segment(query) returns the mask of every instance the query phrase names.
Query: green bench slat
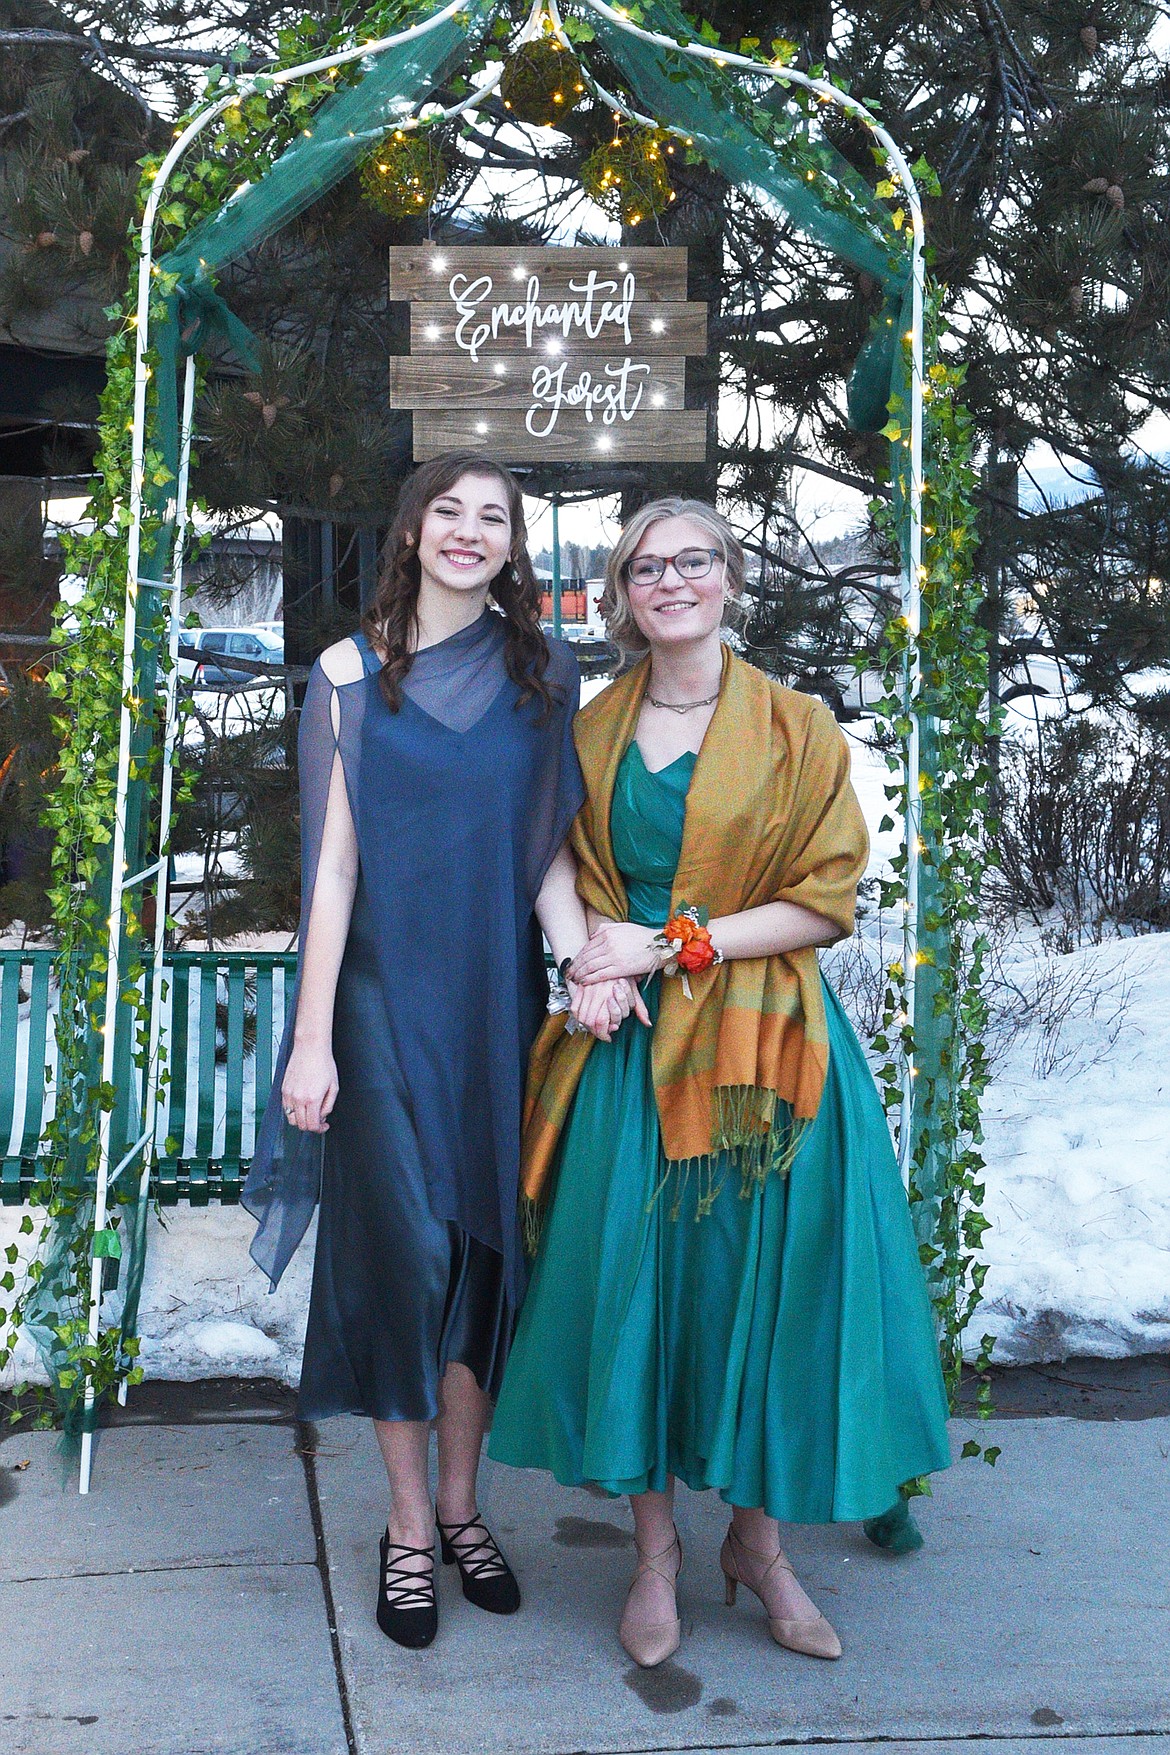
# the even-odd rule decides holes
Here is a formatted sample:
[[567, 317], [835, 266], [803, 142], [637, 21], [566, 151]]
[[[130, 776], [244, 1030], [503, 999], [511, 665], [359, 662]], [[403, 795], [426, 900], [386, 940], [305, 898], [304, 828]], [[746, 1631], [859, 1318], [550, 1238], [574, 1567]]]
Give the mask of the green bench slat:
[[22, 1159], [18, 1157], [6, 1157], [0, 1163], [0, 1205], [8, 1206], [22, 1204], [25, 1197], [25, 1184], [31, 1180], [31, 1166], [30, 1174], [26, 1176]]
[[172, 967], [171, 1026], [167, 1065], [169, 1076], [169, 1104], [166, 1140], [172, 1142], [175, 1159], [181, 1158], [184, 1152], [186, 1131], [186, 1100], [188, 1072], [189, 996], [190, 965], [185, 959]]
[[36, 1156], [41, 1135], [48, 1069], [46, 1054], [50, 1009], [49, 1003], [51, 964], [46, 958], [39, 958], [32, 966], [30, 988], [29, 1040], [26, 1077], [27, 1089], [24, 1126], [21, 1148], [22, 1158], [31, 1159]]
[[238, 1166], [242, 1141], [246, 972], [244, 965], [232, 965], [228, 972], [228, 1008], [226, 1042], [225, 1131], [223, 1153], [225, 1160], [234, 1160]]
[[273, 1078], [274, 1041], [274, 986], [276, 971], [275, 965], [268, 971], [266, 980], [258, 975], [256, 994], [256, 1022], [254, 1066], [254, 1131], [258, 1132]]
[[0, 970], [0, 1068], [11, 1069], [9, 1076], [0, 1082], [0, 1150], [8, 1151], [15, 1110], [17, 1054], [21, 965], [22, 959], [18, 955], [11, 958], [5, 958]]
[[218, 993], [218, 968], [216, 959], [210, 958], [199, 967], [199, 1029], [197, 1067], [197, 1123], [195, 1147], [195, 1159], [204, 1166], [209, 1162], [214, 1149], [216, 1005]]

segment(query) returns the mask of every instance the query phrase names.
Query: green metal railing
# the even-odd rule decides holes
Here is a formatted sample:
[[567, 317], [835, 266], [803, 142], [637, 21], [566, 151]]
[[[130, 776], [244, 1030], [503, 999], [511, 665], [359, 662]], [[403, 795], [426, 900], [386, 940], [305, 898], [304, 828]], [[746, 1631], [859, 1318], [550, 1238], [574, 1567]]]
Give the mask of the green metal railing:
[[[165, 992], [162, 1040], [166, 1054], [151, 1170], [151, 1192], [163, 1205], [237, 1202], [248, 1170], [256, 1132], [271, 1085], [274, 1060], [296, 965], [296, 953], [179, 951], [164, 954]], [[48, 950], [0, 950], [0, 1204], [15, 1205], [26, 1199], [36, 1180], [44, 1128], [54, 1111], [56, 1070], [54, 954]]]

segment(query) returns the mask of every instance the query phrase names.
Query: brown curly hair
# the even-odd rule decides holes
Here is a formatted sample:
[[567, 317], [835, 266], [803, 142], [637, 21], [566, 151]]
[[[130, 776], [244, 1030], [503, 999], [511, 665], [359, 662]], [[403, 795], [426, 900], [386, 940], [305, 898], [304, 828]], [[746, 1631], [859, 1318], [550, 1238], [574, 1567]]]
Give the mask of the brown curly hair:
[[521, 688], [517, 707], [534, 698], [540, 701], [546, 717], [552, 706], [551, 692], [543, 677], [551, 656], [540, 623], [541, 593], [527, 549], [522, 489], [510, 470], [472, 450], [448, 452], [421, 465], [403, 484], [382, 553], [378, 585], [372, 602], [361, 620], [364, 633], [386, 656], [379, 677], [381, 691], [393, 712], [401, 706], [401, 685], [413, 663], [421, 572], [416, 548], [426, 509], [467, 475], [496, 479], [502, 485], [507, 502], [511, 532], [510, 557], [491, 583], [490, 593], [506, 624], [504, 659], [509, 676]]

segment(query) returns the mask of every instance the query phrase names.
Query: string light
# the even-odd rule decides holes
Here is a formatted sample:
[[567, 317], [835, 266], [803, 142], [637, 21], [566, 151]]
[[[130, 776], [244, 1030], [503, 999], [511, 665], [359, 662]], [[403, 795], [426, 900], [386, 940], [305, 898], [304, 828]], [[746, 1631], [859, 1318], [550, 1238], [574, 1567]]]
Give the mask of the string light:
[[363, 194], [371, 204], [392, 218], [406, 218], [431, 204], [448, 175], [448, 165], [432, 132], [406, 134], [400, 128], [379, 148], [365, 159], [359, 173]]
[[587, 195], [612, 218], [630, 226], [638, 225], [648, 216], [660, 215], [675, 197], [664, 165], [663, 144], [666, 137], [659, 129], [639, 127], [622, 128], [620, 117], [615, 117], [615, 131], [611, 140], [594, 149], [582, 166], [581, 181]]

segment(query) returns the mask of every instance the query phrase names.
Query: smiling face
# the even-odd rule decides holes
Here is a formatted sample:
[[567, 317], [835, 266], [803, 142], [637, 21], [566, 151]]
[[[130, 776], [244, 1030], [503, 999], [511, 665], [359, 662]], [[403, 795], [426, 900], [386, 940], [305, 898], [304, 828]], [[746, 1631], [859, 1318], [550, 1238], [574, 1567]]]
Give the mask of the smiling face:
[[485, 594], [510, 557], [513, 533], [504, 485], [497, 476], [467, 473], [459, 477], [450, 490], [439, 495], [426, 506], [418, 535], [417, 554], [423, 586], [448, 592]]
[[648, 528], [626, 565], [625, 583], [632, 615], [637, 627], [651, 646], [690, 646], [709, 638], [723, 623], [726, 565], [718, 555], [702, 577], [681, 577], [673, 564], [668, 566], [655, 583], [638, 583], [636, 562], [646, 557], [677, 557], [689, 551], [711, 551], [719, 546], [711, 531], [693, 517], [677, 516], [659, 520]]

